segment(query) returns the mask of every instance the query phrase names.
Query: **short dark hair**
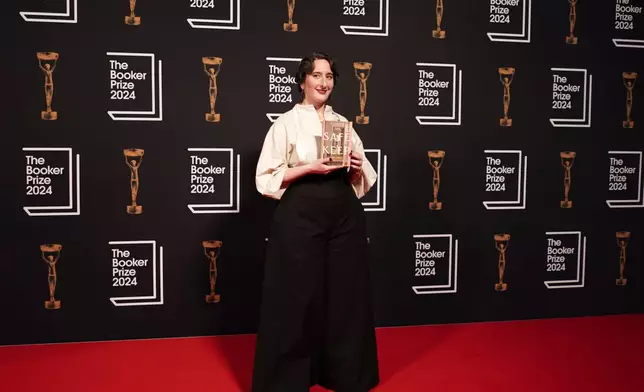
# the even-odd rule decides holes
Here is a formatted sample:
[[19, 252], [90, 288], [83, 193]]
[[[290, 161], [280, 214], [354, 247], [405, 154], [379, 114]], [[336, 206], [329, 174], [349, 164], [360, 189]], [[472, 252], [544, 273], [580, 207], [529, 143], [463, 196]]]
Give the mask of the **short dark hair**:
[[314, 52], [309, 55], [303, 58], [300, 63], [297, 71], [295, 77], [298, 87], [299, 92], [302, 93], [301, 83], [303, 84], [307, 75], [311, 74], [313, 71], [313, 65], [316, 60], [325, 60], [329, 63], [334, 79], [336, 83], [339, 76], [335, 62], [327, 53], [321, 52]]

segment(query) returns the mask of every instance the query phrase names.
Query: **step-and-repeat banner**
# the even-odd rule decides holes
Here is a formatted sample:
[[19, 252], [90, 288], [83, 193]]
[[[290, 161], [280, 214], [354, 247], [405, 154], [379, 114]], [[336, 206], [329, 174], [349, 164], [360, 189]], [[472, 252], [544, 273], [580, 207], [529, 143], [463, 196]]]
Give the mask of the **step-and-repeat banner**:
[[330, 104], [354, 123], [379, 178], [374, 188], [361, 200], [367, 214], [375, 309], [378, 326], [509, 320], [644, 312], [644, 181], [642, 172], [644, 141], [644, 0], [409, 0], [204, 0], [148, 1], [26, 0], [3, 6], [3, 14], [14, 19], [14, 46], [7, 51], [5, 79], [14, 90], [5, 94], [2, 205], [5, 211], [0, 286], [3, 313], [1, 345], [254, 333], [257, 327], [268, 230], [276, 203], [255, 190], [254, 173], [262, 142], [271, 124], [301, 99], [293, 76], [300, 58], [318, 49], [335, 57], [340, 75]]

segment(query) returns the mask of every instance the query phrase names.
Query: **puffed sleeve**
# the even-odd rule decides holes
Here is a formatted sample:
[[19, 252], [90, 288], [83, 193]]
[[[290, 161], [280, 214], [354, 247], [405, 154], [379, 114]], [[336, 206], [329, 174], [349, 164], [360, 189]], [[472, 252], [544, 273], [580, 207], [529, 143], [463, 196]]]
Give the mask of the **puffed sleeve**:
[[365, 155], [363, 143], [358, 135], [352, 127], [352, 150], [363, 157], [363, 162], [360, 175], [355, 178], [352, 183], [352, 186], [358, 198], [362, 198], [372, 187], [375, 183], [377, 179], [377, 173]]
[[286, 128], [284, 124], [275, 122], [266, 134], [256, 169], [256, 175], [255, 180], [257, 189], [260, 194], [279, 200], [286, 189], [281, 189], [283, 178], [288, 167], [288, 152], [289, 152]]

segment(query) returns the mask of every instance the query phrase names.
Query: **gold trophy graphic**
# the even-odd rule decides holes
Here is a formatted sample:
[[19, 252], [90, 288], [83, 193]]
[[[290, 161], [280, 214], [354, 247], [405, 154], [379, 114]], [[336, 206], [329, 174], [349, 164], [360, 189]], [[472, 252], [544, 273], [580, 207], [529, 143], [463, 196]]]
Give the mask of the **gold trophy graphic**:
[[141, 21], [141, 17], [139, 16], [135, 16], [135, 14], [136, 0], [129, 0], [130, 11], [130, 15], [126, 16], [125, 17], [125, 24], [130, 25], [140, 25]]
[[569, 18], [570, 32], [569, 36], [566, 36], [566, 44], [576, 45], [578, 42], [578, 37], [574, 36], [574, 26], [575, 28], [577, 14], [576, 13], [576, 6], [579, 0], [567, 0], [570, 4]]
[[430, 163], [433, 170], [433, 201], [429, 203], [429, 210], [442, 210], [442, 203], [437, 200], [438, 193], [440, 186], [440, 167], [442, 166], [445, 155], [445, 151], [439, 150], [435, 150], [431, 151], [428, 151], [428, 156]]
[[637, 77], [637, 73], [633, 72], [624, 72], [622, 73], [624, 84], [627, 90], [626, 109], [626, 119], [623, 123], [623, 128], [634, 128], [634, 122], [631, 118], [631, 115], [633, 103], [633, 90], [635, 82]]
[[436, 11], [437, 29], [432, 31], [432, 36], [433, 38], [444, 39], [446, 35], [446, 31], [441, 29], [441, 24], [443, 16], [444, 10], [443, 4], [443, 0], [437, 0]]
[[45, 309], [61, 309], [61, 301], [54, 298], [57, 280], [56, 265], [60, 257], [60, 253], [62, 249], [62, 245], [58, 244], [44, 244], [40, 246], [42, 258], [48, 265], [48, 272], [49, 300], [44, 302]]
[[46, 110], [41, 112], [41, 119], [46, 120], [57, 120], [58, 116], [56, 111], [52, 111], [52, 103], [54, 91], [53, 75], [59, 56], [59, 54], [55, 52], [37, 52], [37, 57], [39, 61], [39, 66], [45, 75], [45, 80], [44, 84], [46, 103]]
[[132, 204], [127, 206], [126, 210], [128, 214], [141, 214], [143, 208], [141, 205], [137, 205], [136, 200], [140, 186], [139, 174], [138, 170], [142, 162], [144, 151], [143, 149], [134, 149], [124, 149], [123, 151], [126, 163], [130, 169], [131, 174], [130, 181]]
[[564, 169], [564, 200], [560, 201], [560, 208], [572, 208], [572, 201], [569, 200], [569, 195], [571, 184], [571, 169], [573, 165], [576, 153], [571, 151], [566, 151], [560, 153], [561, 162]]
[[206, 256], [209, 259], [210, 263], [209, 275], [210, 279], [210, 294], [205, 296], [205, 301], [208, 303], [216, 303], [220, 302], [220, 295], [215, 293], [215, 287], [217, 275], [217, 267], [216, 263], [220, 253], [221, 253], [222, 241], [206, 240], [208, 241], [202, 241], [202, 245]]
[[504, 127], [512, 127], [512, 119], [508, 118], [508, 114], [510, 103], [510, 86], [513, 80], [515, 72], [515, 68], [509, 67], [502, 67], [497, 69], [500, 76], [500, 80], [504, 87], [503, 103], [504, 111], [504, 117], [500, 119], [500, 125]]
[[507, 248], [510, 238], [510, 234], [494, 234], [495, 246], [499, 253], [498, 267], [499, 277], [499, 282], [495, 284], [495, 291], [507, 291], [507, 284], [503, 282], [504, 275], [506, 263], [506, 252]]
[[296, 0], [287, 0], [288, 13], [288, 17], [289, 21], [288, 22], [283, 24], [284, 31], [291, 32], [297, 32], [298, 30], [298, 25], [294, 23], [293, 22], [293, 17], [295, 6], [295, 4]]
[[630, 232], [617, 232], [616, 235], [618, 245], [620, 248], [620, 254], [619, 263], [620, 277], [616, 281], [616, 286], [624, 286], [627, 284], [627, 280], [624, 276], [626, 260], [626, 248], [630, 238]]
[[372, 64], [367, 62], [354, 62], [353, 64], [356, 76], [360, 83], [360, 90], [359, 94], [360, 104], [360, 108], [361, 114], [358, 116], [356, 116], [356, 123], [361, 124], [369, 124], [369, 116], [365, 116], [365, 110], [367, 99], [367, 80], [370, 74], [372, 68]]
[[218, 57], [202, 57], [202, 61], [204, 66], [204, 72], [208, 75], [209, 79], [209, 92], [210, 112], [205, 114], [206, 121], [211, 122], [220, 122], [220, 114], [215, 112], [215, 105], [218, 91], [217, 87], [216, 78], [220, 70], [223, 59]]

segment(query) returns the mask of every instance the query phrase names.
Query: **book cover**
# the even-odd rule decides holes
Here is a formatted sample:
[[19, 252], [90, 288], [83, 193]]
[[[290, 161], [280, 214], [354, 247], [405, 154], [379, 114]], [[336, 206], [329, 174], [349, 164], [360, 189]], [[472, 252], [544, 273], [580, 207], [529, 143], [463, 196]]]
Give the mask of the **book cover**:
[[331, 161], [326, 164], [330, 165], [348, 167], [350, 166], [351, 139], [351, 122], [335, 121], [325, 121], [322, 130], [322, 136], [320, 139], [320, 158], [331, 158]]

